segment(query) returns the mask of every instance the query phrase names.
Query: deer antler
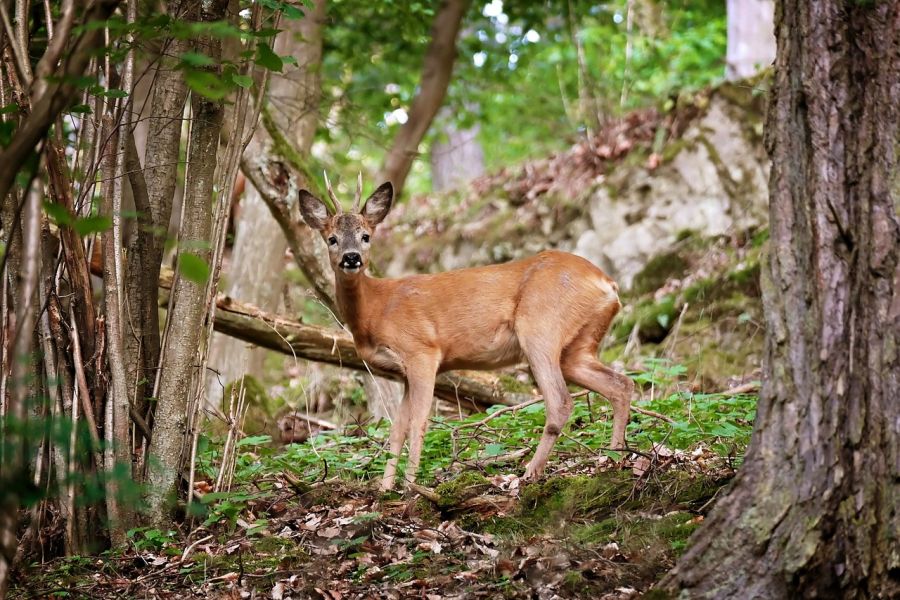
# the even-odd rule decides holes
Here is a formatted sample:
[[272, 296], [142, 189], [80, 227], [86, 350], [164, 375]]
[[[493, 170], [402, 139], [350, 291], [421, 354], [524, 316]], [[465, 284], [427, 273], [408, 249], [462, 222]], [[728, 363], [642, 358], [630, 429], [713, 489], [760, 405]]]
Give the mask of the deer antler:
[[361, 172], [362, 171], [358, 172], [357, 185], [356, 193], [353, 206], [353, 212], [359, 212], [362, 192], [362, 176]]
[[338, 215], [343, 213], [340, 201], [338, 199], [335, 194], [325, 170], [323, 170], [323, 173], [327, 191], [334, 206], [334, 214]]

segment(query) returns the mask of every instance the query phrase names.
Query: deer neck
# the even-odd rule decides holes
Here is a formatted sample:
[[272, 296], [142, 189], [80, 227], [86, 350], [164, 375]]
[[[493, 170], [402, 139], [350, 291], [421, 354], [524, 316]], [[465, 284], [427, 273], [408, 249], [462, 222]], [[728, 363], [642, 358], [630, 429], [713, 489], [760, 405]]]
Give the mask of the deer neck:
[[336, 300], [342, 316], [357, 342], [368, 337], [368, 317], [374, 298], [372, 289], [375, 280], [364, 273], [354, 276], [348, 276], [338, 273], [336, 277]]

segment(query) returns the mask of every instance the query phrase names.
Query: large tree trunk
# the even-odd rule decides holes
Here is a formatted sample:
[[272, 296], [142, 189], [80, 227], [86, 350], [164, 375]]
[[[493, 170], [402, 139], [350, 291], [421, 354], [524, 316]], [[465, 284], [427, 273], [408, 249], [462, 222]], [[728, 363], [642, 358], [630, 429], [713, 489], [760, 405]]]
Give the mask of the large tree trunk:
[[460, 130], [454, 124], [449, 124], [444, 129], [444, 138], [437, 140], [432, 144], [431, 153], [432, 190], [436, 192], [445, 191], [466, 183], [482, 175], [485, 169], [484, 153], [478, 138], [479, 128], [477, 124], [471, 127]]
[[765, 140], [772, 160], [770, 187], [770, 252], [764, 273], [764, 308], [768, 327], [764, 383], [751, 447], [731, 493], [718, 504], [688, 550], [661, 586], [687, 597], [728, 598], [900, 598], [900, 270], [900, 228], [890, 187], [896, 176], [900, 106], [900, 1], [865, 2], [780, 0], [776, 14], [778, 50]]
[[771, 64], [775, 56], [776, 47], [773, 22], [774, 14], [774, 0], [727, 0], [727, 38], [726, 61], [726, 79], [733, 80], [749, 77]]
[[[312, 9], [307, 9], [303, 19], [284, 20], [284, 29], [275, 40], [275, 52], [280, 55], [292, 55], [298, 60], [298, 66], [293, 68], [286, 64], [284, 74], [272, 74], [268, 94], [272, 123], [300, 155], [308, 154], [318, 123], [318, 109], [320, 98], [320, 68], [322, 49], [322, 26], [325, 16], [325, 1], [318, 0]], [[287, 243], [283, 235], [271, 235], [280, 228], [252, 182], [248, 182], [240, 207], [231, 262], [228, 271], [227, 293], [268, 311], [277, 310], [284, 281], [284, 260]], [[208, 388], [207, 401], [214, 406], [219, 405], [226, 384], [247, 374], [259, 377], [263, 369], [264, 352], [230, 337], [216, 334], [213, 339], [209, 363], [216, 373]], [[268, 131], [259, 127], [246, 151], [251, 156], [258, 156], [270, 142]]]
[[418, 147], [442, 104], [448, 88], [457, 54], [456, 43], [462, 20], [469, 5], [469, 0], [443, 0], [432, 27], [431, 40], [425, 55], [418, 94], [412, 102], [407, 122], [402, 125], [384, 162], [379, 181], [392, 181], [396, 197], [400, 196], [413, 162], [418, 154]]
[[[197, 376], [195, 365], [203, 324], [206, 300], [206, 284], [181, 276], [173, 283], [172, 312], [167, 317], [173, 325], [169, 330], [163, 353], [154, 430], [150, 446], [150, 462], [147, 499], [149, 520], [160, 527], [170, 522], [170, 501], [176, 497], [183, 463], [187, 416], [187, 403], [193, 378]], [[205, 98], [195, 92], [191, 97], [192, 121], [182, 222], [179, 243], [179, 257], [192, 253], [208, 265], [210, 261], [211, 211], [218, 145], [223, 119], [223, 103]], [[202, 21], [215, 21], [224, 18], [226, 0], [217, 0], [202, 6]], [[221, 54], [221, 42], [212, 36], [197, 41], [197, 47], [217, 61]]]

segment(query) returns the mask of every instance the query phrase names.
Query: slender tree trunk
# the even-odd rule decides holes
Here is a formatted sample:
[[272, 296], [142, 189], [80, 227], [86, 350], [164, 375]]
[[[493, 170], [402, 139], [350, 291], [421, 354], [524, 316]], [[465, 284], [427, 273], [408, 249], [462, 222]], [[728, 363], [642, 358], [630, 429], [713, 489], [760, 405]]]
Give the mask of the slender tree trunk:
[[730, 80], [740, 79], [752, 76], [761, 69], [769, 66], [775, 58], [776, 46], [773, 21], [774, 15], [774, 0], [727, 0], [727, 38], [726, 61], [726, 78]]
[[[32, 355], [36, 317], [38, 310], [36, 299], [39, 270], [41, 194], [38, 190], [39, 182], [34, 182], [33, 189], [26, 191], [21, 219], [21, 271], [14, 276], [20, 277], [15, 304], [15, 335], [11, 349], [12, 363], [9, 400], [5, 422], [1, 424], [5, 429], [9, 423], [24, 424], [28, 418], [28, 411], [33, 384], [28, 378], [34, 374], [34, 362]], [[9, 454], [4, 456], [0, 470], [0, 484], [3, 488], [3, 493], [0, 497], [0, 598], [5, 597], [9, 577], [17, 547], [18, 512], [22, 495], [30, 485], [29, 466], [29, 442], [24, 431], [15, 432], [8, 430], [4, 432], [4, 446], [9, 449]]]
[[[130, 322], [139, 322], [139, 340], [128, 335], [126, 352], [130, 355], [139, 344], [142, 363], [138, 374], [133, 367], [129, 373], [129, 381], [138, 381], [136, 408], [142, 415], [149, 416], [144, 398], [150, 396], [156, 380], [160, 356], [160, 331], [158, 311], [158, 280], [177, 187], [184, 111], [187, 94], [187, 88], [182, 71], [175, 69], [179, 56], [190, 49], [188, 41], [173, 39], [166, 42], [162, 51], [150, 100], [147, 138], [143, 164], [143, 177], [146, 190], [146, 203], [140, 190], [140, 183], [132, 180], [139, 226], [134, 243], [141, 251], [129, 251], [128, 268], [143, 274], [140, 280], [142, 292], [129, 294]], [[193, 6], [186, 0], [170, 3], [170, 15], [175, 19], [197, 18], [187, 7]], [[137, 148], [129, 146], [126, 162], [129, 173], [137, 173]]]
[[[107, 443], [104, 453], [104, 468], [110, 475], [118, 462], [130, 465], [131, 457], [128, 410], [129, 402], [126, 381], [122, 318], [121, 285], [122, 278], [121, 229], [118, 223], [102, 233], [104, 298], [108, 369], [110, 384], [106, 398], [104, 435]], [[103, 184], [101, 212], [107, 215], [121, 215], [122, 168], [119, 152], [119, 137], [125, 133], [114, 122], [113, 115], [104, 115], [103, 138], [108, 140], [104, 152], [101, 169]], [[118, 499], [118, 483], [115, 477], [110, 477], [107, 483], [106, 512], [110, 523], [109, 529], [112, 546], [122, 546], [126, 541], [125, 532], [130, 520], [125, 513], [126, 507], [120, 507]]]
[[384, 161], [379, 182], [390, 181], [394, 184], [395, 198], [401, 194], [413, 162], [419, 153], [418, 148], [442, 104], [448, 88], [457, 54], [456, 44], [462, 21], [469, 4], [469, 0], [443, 0], [432, 27], [431, 40], [425, 55], [418, 93], [411, 105], [407, 122], [402, 125]]
[[779, 0], [775, 17], [778, 47], [765, 141], [773, 162], [770, 179], [770, 249], [762, 283], [767, 332], [764, 381], [753, 438], [746, 460], [730, 494], [719, 502], [676, 567], [660, 585], [687, 598], [900, 598], [900, 281], [900, 227], [890, 186], [896, 179], [900, 106], [900, 1], [865, 2]]
[[[187, 404], [193, 378], [197, 376], [195, 365], [201, 332], [205, 330], [203, 322], [206, 298], [206, 283], [188, 279], [182, 275], [177, 278], [173, 286], [172, 309], [168, 317], [176, 326], [170, 328], [163, 354], [154, 429], [150, 447], [148, 489], [148, 519], [161, 527], [170, 520], [171, 501], [176, 498], [185, 456]], [[192, 120], [178, 256], [193, 255], [209, 265], [210, 260], [211, 206], [213, 198], [217, 152], [223, 117], [223, 102], [210, 100], [195, 93], [191, 97]], [[225, 0], [202, 5], [201, 21], [215, 21], [223, 18], [227, 4]], [[221, 42], [212, 36], [197, 41], [197, 47], [218, 62], [221, 55]]]
[[[20, 124], [11, 142], [0, 154], [0, 198], [5, 200], [14, 183], [16, 175], [31, 153], [55, 121], [60, 112], [66, 108], [78, 92], [74, 82], [83, 74], [98, 47], [104, 44], [104, 34], [102, 28], [84, 28], [80, 33], [78, 38], [62, 59], [53, 81], [44, 86], [44, 93], [33, 102], [28, 116]], [[119, 0], [102, 0], [92, 5], [83, 18], [82, 23], [106, 21], [119, 4]]]
[[[299, 63], [295, 68], [286, 64], [284, 73], [272, 75], [268, 88], [269, 108], [272, 124], [301, 156], [308, 155], [318, 123], [318, 109], [320, 101], [320, 69], [322, 50], [322, 27], [325, 17], [325, 0], [317, 0], [312, 9], [306, 8], [304, 19], [284, 20], [274, 48], [277, 54], [294, 56]], [[231, 262], [228, 271], [227, 294], [271, 312], [277, 310], [284, 283], [284, 261], [287, 244], [284, 236], [270, 234], [278, 231], [278, 224], [252, 182], [248, 182], [240, 207]], [[229, 337], [217, 334], [213, 338], [209, 364], [215, 372], [210, 378], [207, 397], [208, 403], [216, 407], [221, 401], [224, 386], [246, 374], [258, 377], [262, 374], [264, 351]], [[267, 128], [258, 128], [246, 152], [250, 156], [257, 156], [272, 144]]]

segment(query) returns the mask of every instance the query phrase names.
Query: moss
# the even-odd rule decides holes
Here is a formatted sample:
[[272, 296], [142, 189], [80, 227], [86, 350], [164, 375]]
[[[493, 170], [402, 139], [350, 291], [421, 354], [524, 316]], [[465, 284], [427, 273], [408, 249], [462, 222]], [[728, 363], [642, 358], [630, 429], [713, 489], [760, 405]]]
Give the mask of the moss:
[[301, 173], [305, 179], [305, 183], [325, 201], [330, 203], [330, 198], [318, 187], [318, 178], [313, 176], [313, 172], [319, 170], [310, 156], [304, 156], [292, 145], [282, 133], [276, 124], [267, 107], [264, 107], [261, 113], [261, 122], [271, 139], [274, 153], [289, 162], [294, 169]]
[[679, 139], [674, 139], [665, 144], [661, 156], [661, 161], [663, 164], [672, 162], [682, 151], [695, 147], [695, 141], [682, 138], [677, 138]]
[[674, 296], [668, 295], [658, 301], [646, 301], [638, 305], [627, 315], [623, 317], [613, 329], [613, 334], [617, 340], [626, 340], [636, 325], [638, 328], [638, 337], [642, 343], [658, 343], [664, 339], [673, 325], [681, 305], [676, 305], [676, 300]]
[[455, 508], [464, 501], [481, 493], [490, 488], [491, 484], [482, 474], [476, 471], [467, 471], [462, 473], [454, 479], [445, 482], [439, 485], [434, 491], [441, 497], [437, 503], [438, 507], [445, 510]]
[[[600, 544], [615, 539], [620, 542], [633, 538], [635, 550], [640, 549], [643, 538], [662, 540], [667, 550], [682, 548], [692, 529], [684, 525], [694, 516], [683, 509], [697, 508], [706, 503], [726, 481], [713, 479], [680, 471], [666, 471], [648, 480], [635, 478], [630, 471], [609, 471], [590, 477], [554, 478], [525, 486], [521, 491], [519, 507], [514, 515], [495, 517], [482, 525], [483, 529], [499, 536], [534, 535], [549, 531], [565, 531], [569, 539], [578, 544]], [[661, 518], [651, 516], [656, 511], [667, 515]], [[629, 521], [624, 520], [624, 515], [635, 513]], [[673, 508], [682, 510], [672, 514]]]
[[529, 382], [520, 381], [517, 377], [507, 373], [501, 373], [498, 378], [501, 386], [504, 391], [512, 393], [519, 393], [532, 394], [534, 386]]
[[660, 254], [649, 260], [642, 270], [635, 275], [632, 285], [632, 292], [639, 295], [655, 290], [663, 286], [668, 279], [682, 277], [689, 268], [688, 262], [679, 251], [674, 251]]
[[677, 232], [675, 238], [676, 243], [698, 238], [698, 232], [694, 230], [689, 228], [685, 228]]
[[770, 236], [770, 232], [767, 227], [759, 230], [754, 233], [751, 239], [751, 247], [758, 249], [763, 247], [763, 246], [768, 240]]

